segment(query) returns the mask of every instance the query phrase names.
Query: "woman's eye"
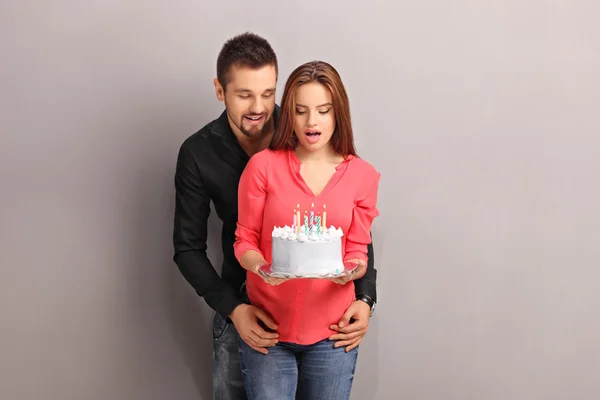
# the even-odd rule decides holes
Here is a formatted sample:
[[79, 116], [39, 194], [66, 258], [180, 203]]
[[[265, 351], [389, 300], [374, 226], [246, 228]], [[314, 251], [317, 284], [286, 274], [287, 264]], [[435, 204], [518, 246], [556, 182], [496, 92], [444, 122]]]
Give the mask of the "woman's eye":
[[319, 111], [319, 113], [323, 115], [329, 113], [330, 109], [328, 109], [324, 111]]
[[301, 115], [307, 114], [306, 113], [306, 111], [304, 111], [296, 110], [296, 114]]

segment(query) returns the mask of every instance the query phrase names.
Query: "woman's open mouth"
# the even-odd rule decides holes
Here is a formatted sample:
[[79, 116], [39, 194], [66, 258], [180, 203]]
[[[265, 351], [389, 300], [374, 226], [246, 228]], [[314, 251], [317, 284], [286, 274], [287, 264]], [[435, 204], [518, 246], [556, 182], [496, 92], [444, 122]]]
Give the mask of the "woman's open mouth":
[[309, 131], [305, 131], [305, 135], [309, 143], [313, 144], [317, 142], [318, 142], [319, 138], [320, 138], [321, 132], [312, 130], [307, 130]]

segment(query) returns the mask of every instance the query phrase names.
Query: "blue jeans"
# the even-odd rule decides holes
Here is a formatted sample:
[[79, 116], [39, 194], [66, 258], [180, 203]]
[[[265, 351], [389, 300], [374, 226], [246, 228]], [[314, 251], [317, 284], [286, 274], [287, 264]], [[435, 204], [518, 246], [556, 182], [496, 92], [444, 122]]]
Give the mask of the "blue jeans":
[[245, 400], [247, 399], [242, 376], [238, 346], [238, 342], [239, 334], [232, 323], [228, 323], [220, 314], [216, 313], [213, 319], [213, 400]]
[[269, 354], [265, 355], [250, 348], [243, 340], [238, 338], [244, 384], [249, 400], [349, 400], [358, 354], [358, 347], [347, 353], [344, 347], [338, 348], [333, 347], [334, 342], [327, 339], [311, 345], [301, 345], [281, 342], [272, 347], [268, 348]]

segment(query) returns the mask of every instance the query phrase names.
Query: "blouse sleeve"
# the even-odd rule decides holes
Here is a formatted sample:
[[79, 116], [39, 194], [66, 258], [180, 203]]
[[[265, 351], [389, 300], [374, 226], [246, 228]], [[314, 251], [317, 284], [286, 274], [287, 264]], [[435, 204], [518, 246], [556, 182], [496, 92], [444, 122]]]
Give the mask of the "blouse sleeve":
[[241, 176], [238, 188], [238, 219], [236, 231], [235, 230], [236, 239], [234, 243], [234, 254], [239, 262], [244, 253], [250, 250], [254, 250], [262, 254], [259, 248], [259, 241], [262, 228], [263, 215], [267, 192], [267, 174], [269, 166], [268, 161], [263, 157], [257, 157], [258, 154], [250, 158]]
[[372, 242], [370, 233], [372, 222], [379, 214], [377, 207], [378, 188], [381, 174], [377, 172], [372, 184], [368, 189], [364, 191], [357, 201], [353, 210], [352, 221], [348, 230], [346, 240], [344, 260], [357, 259], [368, 260], [367, 253], [367, 245]]

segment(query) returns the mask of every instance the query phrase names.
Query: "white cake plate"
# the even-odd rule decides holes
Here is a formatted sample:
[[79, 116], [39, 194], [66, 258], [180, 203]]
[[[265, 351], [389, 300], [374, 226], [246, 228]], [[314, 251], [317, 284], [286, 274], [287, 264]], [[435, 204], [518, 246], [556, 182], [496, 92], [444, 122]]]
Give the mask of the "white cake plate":
[[273, 272], [271, 269], [271, 264], [266, 264], [260, 267], [259, 268], [258, 272], [262, 275], [266, 277], [279, 278], [289, 279], [308, 278], [318, 279], [327, 278], [335, 278], [348, 276], [354, 273], [358, 269], [358, 264], [353, 262], [345, 262], [344, 264], [345, 270], [337, 274], [330, 273], [316, 274], [305, 274], [301, 275], [281, 272]]

